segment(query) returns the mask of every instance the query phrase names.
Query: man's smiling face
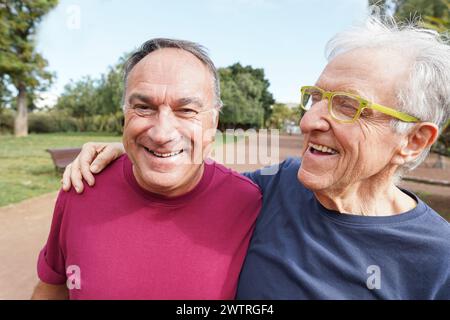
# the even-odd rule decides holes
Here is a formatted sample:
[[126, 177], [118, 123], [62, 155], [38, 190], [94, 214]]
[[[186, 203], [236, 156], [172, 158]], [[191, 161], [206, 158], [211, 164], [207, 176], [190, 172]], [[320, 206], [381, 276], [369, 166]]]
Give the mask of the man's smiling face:
[[[391, 117], [376, 111], [366, 109], [358, 120], [352, 124], [339, 123], [332, 119], [328, 109], [328, 100], [324, 99], [314, 104], [311, 109], [305, 113], [300, 122], [300, 126], [305, 138], [302, 153], [303, 160], [298, 175], [299, 180], [308, 188], [315, 191], [321, 190], [340, 191], [362, 183], [378, 183], [380, 175], [394, 166], [393, 158], [400, 147], [400, 135], [395, 133], [390, 126]], [[352, 92], [376, 103], [395, 108], [397, 104], [396, 89], [407, 78], [408, 60], [397, 52], [378, 50], [359, 49], [336, 56], [326, 67], [315, 85], [327, 91]]]
[[[202, 173], [202, 163], [212, 145], [212, 137], [217, 124], [217, 111], [214, 106], [213, 76], [208, 67], [190, 53], [180, 49], [170, 48], [163, 48], [149, 54], [137, 63], [128, 75], [125, 98], [125, 122], [123, 138], [124, 147], [133, 164], [133, 170], [137, 180], [141, 186], [150, 191], [170, 196], [178, 195], [186, 192], [193, 188], [200, 178]], [[195, 117], [185, 116], [195, 114], [199, 112]], [[153, 114], [150, 116], [143, 116], [143, 114]]]

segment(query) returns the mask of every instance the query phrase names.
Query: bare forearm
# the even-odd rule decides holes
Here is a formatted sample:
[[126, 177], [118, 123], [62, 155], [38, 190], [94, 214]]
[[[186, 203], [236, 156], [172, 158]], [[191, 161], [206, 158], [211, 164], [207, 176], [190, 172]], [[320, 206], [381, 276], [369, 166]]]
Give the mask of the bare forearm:
[[39, 281], [39, 282], [35, 288], [31, 298], [33, 300], [65, 300], [69, 299], [68, 288], [64, 285], [53, 285], [45, 283], [41, 281]]

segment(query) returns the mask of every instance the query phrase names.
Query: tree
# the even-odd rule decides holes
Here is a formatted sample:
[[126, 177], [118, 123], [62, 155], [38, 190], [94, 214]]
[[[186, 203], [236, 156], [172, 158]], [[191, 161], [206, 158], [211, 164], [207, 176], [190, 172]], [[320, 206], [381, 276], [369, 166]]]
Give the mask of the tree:
[[100, 131], [117, 132], [121, 130], [123, 118], [122, 107], [122, 96], [124, 87], [123, 78], [123, 68], [128, 54], [126, 54], [119, 59], [117, 64], [109, 68], [107, 73], [101, 74], [99, 78], [84, 77], [76, 82], [71, 82], [64, 87], [64, 91], [58, 100], [55, 109], [63, 111], [70, 116], [77, 119], [78, 126], [78, 130], [83, 131], [89, 130]]
[[433, 29], [439, 32], [444, 32], [450, 29], [450, 0], [372, 0], [368, 1], [369, 6], [373, 5], [377, 5], [378, 9], [381, 10], [380, 14], [390, 14], [394, 16], [397, 21], [414, 21], [415, 19], [419, 19], [419, 24], [427, 28]]
[[241, 64], [237, 63], [228, 67], [219, 69], [219, 73], [221, 81], [221, 97], [224, 105], [220, 119], [220, 126], [222, 129], [226, 127], [262, 127], [270, 115], [272, 104], [275, 102], [272, 95], [268, 90], [270, 83], [265, 77], [263, 69], [256, 69], [249, 66], [243, 67]]
[[27, 94], [32, 96], [35, 91], [44, 90], [51, 82], [53, 75], [46, 70], [48, 63], [35, 49], [35, 37], [38, 25], [46, 14], [57, 5], [57, 0], [0, 0], [0, 79], [14, 86], [17, 91], [17, 112], [15, 122], [15, 136], [25, 136], [28, 134], [27, 113]]
[[438, 12], [431, 15], [424, 16], [423, 26], [429, 28], [434, 29], [439, 32], [444, 33], [450, 30], [450, 0], [441, 0], [440, 3], [443, 5], [439, 6]]
[[127, 55], [120, 58], [118, 63], [110, 68], [106, 74], [101, 74], [99, 78], [92, 78], [87, 76], [75, 82], [71, 82], [64, 87], [64, 91], [58, 100], [56, 108], [68, 111], [70, 115], [80, 119], [92, 115], [103, 115], [114, 114], [121, 111], [122, 103], [122, 96], [124, 88], [123, 79], [123, 70]]
[[109, 68], [108, 74], [102, 74], [97, 87], [95, 98], [95, 109], [97, 114], [113, 114], [121, 111], [122, 105], [122, 97], [124, 89], [123, 72], [125, 62], [128, 54], [121, 57], [116, 65]]
[[11, 94], [7, 87], [7, 81], [3, 77], [1, 78], [0, 79], [0, 112], [5, 108], [8, 103], [9, 103]]
[[64, 87], [64, 93], [59, 98], [55, 108], [59, 110], [64, 110], [71, 116], [80, 119], [80, 131], [85, 131], [86, 125], [86, 118], [91, 115], [95, 114], [96, 104], [96, 81], [89, 77], [85, 77], [76, 82], [71, 82]]
[[290, 108], [286, 105], [281, 103], [275, 103], [272, 107], [272, 111], [270, 116], [267, 122], [267, 126], [271, 128], [282, 129], [285, 127], [287, 122], [298, 122], [298, 118], [299, 116], [297, 108]]

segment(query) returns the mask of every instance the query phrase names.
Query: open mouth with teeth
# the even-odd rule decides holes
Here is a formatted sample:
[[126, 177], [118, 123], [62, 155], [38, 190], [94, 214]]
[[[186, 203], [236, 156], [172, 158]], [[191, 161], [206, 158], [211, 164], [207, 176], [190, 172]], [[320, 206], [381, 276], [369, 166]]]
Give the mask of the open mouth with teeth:
[[314, 144], [312, 143], [308, 143], [309, 150], [312, 154], [321, 155], [334, 155], [339, 153], [339, 152], [333, 149], [323, 145]]
[[159, 158], [166, 158], [173, 157], [180, 154], [185, 150], [182, 149], [178, 150], [178, 151], [167, 153], [161, 153], [151, 150], [146, 147], [144, 147], [147, 152]]

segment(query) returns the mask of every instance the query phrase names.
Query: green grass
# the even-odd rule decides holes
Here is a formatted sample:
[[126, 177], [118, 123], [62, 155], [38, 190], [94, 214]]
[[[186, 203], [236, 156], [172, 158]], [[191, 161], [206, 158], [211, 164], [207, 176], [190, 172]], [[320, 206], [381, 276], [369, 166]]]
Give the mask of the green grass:
[[121, 136], [117, 136], [92, 133], [58, 133], [56, 134], [31, 134], [27, 137], [17, 138], [11, 135], [0, 135], [0, 207], [12, 203], [18, 202], [31, 197], [58, 190], [60, 186], [60, 174], [55, 171], [50, 155], [44, 150], [48, 148], [79, 147], [84, 143], [90, 141], [103, 141], [108, 142], [117, 141], [121, 141]]

